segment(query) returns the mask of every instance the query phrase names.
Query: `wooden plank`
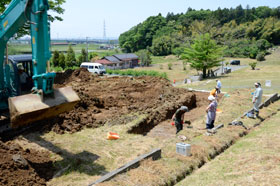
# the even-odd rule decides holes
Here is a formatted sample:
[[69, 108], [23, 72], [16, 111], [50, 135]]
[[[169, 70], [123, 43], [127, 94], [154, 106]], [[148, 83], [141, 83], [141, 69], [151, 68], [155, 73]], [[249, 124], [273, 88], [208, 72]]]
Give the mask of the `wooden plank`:
[[149, 153], [142, 155], [135, 159], [129, 162], [123, 166], [115, 170], [110, 172], [103, 176], [101, 178], [90, 184], [88, 185], [91, 186], [92, 186], [96, 184], [101, 183], [105, 181], [107, 181], [111, 179], [118, 174], [128, 171], [130, 169], [136, 168], [140, 165], [140, 161], [145, 160], [143, 159], [151, 158], [151, 156], [153, 160], [157, 160], [157, 159], [161, 158], [161, 149], [154, 149]]

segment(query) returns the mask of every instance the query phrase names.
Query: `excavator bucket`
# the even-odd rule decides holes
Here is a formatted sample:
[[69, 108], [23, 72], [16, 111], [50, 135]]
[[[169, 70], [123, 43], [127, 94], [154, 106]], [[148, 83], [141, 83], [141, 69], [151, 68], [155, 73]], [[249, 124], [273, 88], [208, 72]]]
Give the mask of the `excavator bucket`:
[[11, 123], [11, 128], [15, 128], [27, 125], [36, 121], [42, 120], [56, 116], [61, 113], [66, 112], [72, 110], [74, 106], [78, 103], [80, 99], [74, 90], [70, 87], [63, 87], [65, 88], [54, 89], [54, 96], [46, 98], [45, 96], [42, 100], [42, 97], [36, 94], [30, 94], [14, 97], [8, 98]]

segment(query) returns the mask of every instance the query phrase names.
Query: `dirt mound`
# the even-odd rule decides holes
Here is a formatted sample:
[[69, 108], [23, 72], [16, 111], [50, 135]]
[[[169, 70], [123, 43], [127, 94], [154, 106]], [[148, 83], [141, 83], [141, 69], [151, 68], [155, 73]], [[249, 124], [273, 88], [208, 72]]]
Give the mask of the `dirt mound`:
[[80, 103], [71, 112], [62, 114], [51, 120], [44, 121], [40, 126], [45, 125], [45, 129], [52, 130], [58, 133], [63, 133], [66, 131], [71, 133], [76, 132], [85, 127], [95, 128], [103, 125], [106, 123], [110, 125], [125, 124], [133, 120], [135, 114], [142, 114], [151, 115], [146, 122], [153, 121], [154, 124], [162, 120], [172, 116], [173, 112], [179, 107], [184, 104], [190, 107], [196, 107], [195, 94], [186, 90], [173, 87], [168, 80], [162, 78], [145, 76], [141, 77], [120, 77], [94, 76], [85, 69], [80, 69], [73, 71], [69, 70], [62, 74], [57, 75], [55, 87], [71, 86], [78, 94], [81, 99]]
[[52, 178], [54, 172], [54, 168], [52, 162], [49, 158], [49, 154], [27, 149], [25, 150], [18, 145], [11, 142], [4, 143], [0, 141], [0, 185], [46, 185], [46, 181]]
[[79, 68], [81, 69], [73, 70], [69, 69], [62, 73], [56, 73], [56, 78], [55, 76], [54, 82], [56, 85], [57, 86], [66, 84], [73, 81], [88, 81], [95, 76], [91, 73], [85, 68]]

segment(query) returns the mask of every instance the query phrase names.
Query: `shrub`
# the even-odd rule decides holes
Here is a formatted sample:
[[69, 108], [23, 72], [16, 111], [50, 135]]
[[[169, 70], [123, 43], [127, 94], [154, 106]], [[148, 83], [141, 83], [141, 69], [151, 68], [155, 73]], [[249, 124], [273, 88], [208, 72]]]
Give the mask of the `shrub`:
[[51, 71], [58, 72], [62, 72], [63, 70], [63, 68], [58, 66], [54, 67], [55, 66], [51, 67]]
[[257, 62], [252, 62], [248, 64], [250, 65], [252, 70], [256, 70], [255, 69]]
[[168, 69], [171, 70], [172, 70], [172, 65], [173, 67], [172, 63], [168, 63]]
[[106, 73], [108, 74], [112, 74], [113, 72], [114, 71], [110, 69], [106, 69]]
[[265, 54], [262, 52], [258, 53], [258, 55], [256, 56], [256, 60], [259, 61], [264, 61], [265, 59]]

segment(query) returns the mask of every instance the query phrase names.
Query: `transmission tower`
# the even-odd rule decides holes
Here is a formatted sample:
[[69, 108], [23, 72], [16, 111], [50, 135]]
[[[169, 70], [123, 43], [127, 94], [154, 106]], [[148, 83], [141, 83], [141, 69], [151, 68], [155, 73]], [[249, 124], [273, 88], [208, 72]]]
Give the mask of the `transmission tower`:
[[103, 33], [103, 38], [105, 41], [106, 37], [106, 28], [105, 19], [104, 21], [104, 26], [103, 30], [104, 28]]

